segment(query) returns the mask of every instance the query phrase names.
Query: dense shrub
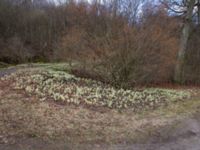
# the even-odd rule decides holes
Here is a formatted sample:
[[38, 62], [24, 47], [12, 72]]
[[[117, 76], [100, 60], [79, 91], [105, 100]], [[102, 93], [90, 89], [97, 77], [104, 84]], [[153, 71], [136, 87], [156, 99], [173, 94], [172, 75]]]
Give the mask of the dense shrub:
[[[115, 37], [109, 40], [109, 44], [106, 42], [102, 43], [101, 47], [103, 54], [100, 61], [92, 61], [94, 64], [93, 70], [88, 71], [88, 66], [87, 70], [83, 71], [83, 67], [79, 69], [79, 75], [82, 76], [80, 72], [93, 72], [93, 74], [89, 73], [87, 74], [92, 78], [97, 77], [97, 79], [100, 79], [99, 74], [101, 77], [101, 81], [109, 82], [114, 85], [117, 86], [127, 87], [135, 85], [144, 84], [150, 84], [171, 83], [173, 79], [174, 66], [176, 62], [176, 57], [178, 48], [177, 27], [178, 23], [175, 18], [169, 18], [166, 13], [161, 10], [158, 10], [157, 13], [147, 14], [148, 16], [143, 17], [147, 19], [142, 20], [142, 25], [133, 27], [126, 24], [122, 26], [117, 28], [113, 33], [111, 31], [111, 36]], [[106, 37], [103, 39], [106, 41]]]

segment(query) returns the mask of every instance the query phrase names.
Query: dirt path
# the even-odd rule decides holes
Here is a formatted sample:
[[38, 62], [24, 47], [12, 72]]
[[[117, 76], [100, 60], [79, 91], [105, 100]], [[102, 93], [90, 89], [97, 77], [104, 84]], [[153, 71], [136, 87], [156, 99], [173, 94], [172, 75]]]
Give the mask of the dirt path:
[[[200, 150], [200, 118], [199, 113], [194, 116], [195, 117], [185, 119], [174, 126], [173, 125], [159, 131], [159, 133], [157, 137], [152, 137], [152, 140], [150, 136], [150, 139], [151, 143], [155, 143], [154, 144], [150, 150], [193, 150]], [[149, 149], [150, 148], [146, 147], [147, 150], [149, 150]]]

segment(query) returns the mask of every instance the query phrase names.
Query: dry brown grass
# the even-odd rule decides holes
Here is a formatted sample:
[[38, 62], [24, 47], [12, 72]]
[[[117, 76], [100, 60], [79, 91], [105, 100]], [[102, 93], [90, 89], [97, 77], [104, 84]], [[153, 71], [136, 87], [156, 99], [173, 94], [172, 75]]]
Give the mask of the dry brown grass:
[[0, 86], [0, 142], [5, 143], [14, 142], [15, 139], [19, 137], [36, 137], [48, 140], [57, 140], [61, 141], [64, 140], [73, 143], [106, 143], [110, 144], [115, 143], [133, 142], [143, 140], [151, 134], [155, 129], [171, 124], [176, 121], [179, 120], [185, 116], [185, 112], [194, 112], [200, 104], [197, 100], [186, 102], [182, 105], [176, 104], [167, 108], [161, 108], [152, 112], [142, 112], [136, 114], [127, 110], [127, 111], [120, 112], [108, 109], [98, 109], [100, 110], [86, 108], [81, 106], [61, 105], [51, 102], [45, 101], [44, 103], [33, 96], [31, 97], [27, 96], [23, 91], [16, 91], [11, 89], [8, 82], [1, 81]]

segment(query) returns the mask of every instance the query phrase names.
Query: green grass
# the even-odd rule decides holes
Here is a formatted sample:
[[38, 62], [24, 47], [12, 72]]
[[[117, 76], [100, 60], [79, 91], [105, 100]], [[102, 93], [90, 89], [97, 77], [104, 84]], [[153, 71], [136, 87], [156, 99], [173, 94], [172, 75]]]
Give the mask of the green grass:
[[[49, 69], [57, 71], [69, 71], [70, 67], [69, 63], [30, 63], [28, 64], [22, 64], [14, 66], [14, 67], [23, 68], [31, 68], [29, 67], [38, 68]], [[74, 65], [73, 63], [72, 65]]]
[[1, 62], [0, 63], [0, 69], [5, 68], [9, 66], [8, 64]]

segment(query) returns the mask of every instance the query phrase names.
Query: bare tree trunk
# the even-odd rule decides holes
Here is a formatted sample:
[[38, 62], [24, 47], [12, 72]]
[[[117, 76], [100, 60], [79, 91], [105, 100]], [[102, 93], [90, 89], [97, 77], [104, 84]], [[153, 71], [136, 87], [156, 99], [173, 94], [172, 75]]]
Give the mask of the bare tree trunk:
[[175, 78], [174, 76], [175, 81], [179, 83], [183, 83], [185, 82], [184, 79], [184, 65], [186, 52], [188, 44], [189, 37], [190, 35], [192, 19], [194, 6], [195, 4], [195, 0], [188, 0], [187, 3], [187, 9], [184, 25], [182, 31], [182, 35], [181, 39], [180, 48], [178, 55], [177, 62], [175, 70]]
[[200, 0], [198, 0], [197, 2], [197, 6], [198, 12], [197, 10], [198, 19], [197, 17], [198, 21], [198, 26], [200, 26]]

